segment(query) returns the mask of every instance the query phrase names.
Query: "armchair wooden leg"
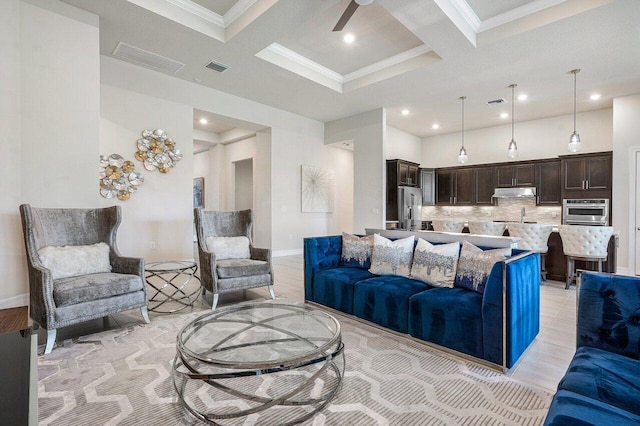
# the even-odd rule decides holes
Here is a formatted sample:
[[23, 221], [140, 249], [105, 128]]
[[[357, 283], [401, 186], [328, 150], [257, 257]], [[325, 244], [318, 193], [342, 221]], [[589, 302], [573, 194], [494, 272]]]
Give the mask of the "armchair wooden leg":
[[213, 297], [211, 310], [213, 311], [216, 307], [219, 299], [219, 294], [214, 292]]
[[55, 343], [57, 330], [55, 329], [48, 329], [47, 332], [47, 340], [45, 349], [44, 353], [45, 355], [51, 353], [52, 350]]
[[269, 285], [268, 287], [270, 294], [271, 298], [274, 299], [275, 299], [274, 288], [274, 286], [273, 285]]
[[144, 320], [146, 324], [150, 323], [150, 320], [148, 314], [148, 310], [147, 306], [142, 306], [140, 309]]

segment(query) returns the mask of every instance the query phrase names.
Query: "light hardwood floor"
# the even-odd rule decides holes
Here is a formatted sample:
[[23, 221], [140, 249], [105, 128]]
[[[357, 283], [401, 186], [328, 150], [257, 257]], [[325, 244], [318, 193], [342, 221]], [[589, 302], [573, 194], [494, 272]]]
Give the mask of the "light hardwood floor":
[[[541, 329], [538, 336], [516, 365], [508, 374], [515, 379], [555, 392], [558, 382], [564, 374], [575, 351], [576, 332], [575, 327], [576, 320], [575, 305], [576, 292], [574, 286], [569, 290], [564, 290], [564, 283], [549, 281], [541, 287]], [[298, 302], [304, 302], [303, 265], [302, 255], [278, 257], [273, 259], [275, 280], [275, 291], [277, 299], [283, 299]], [[138, 311], [130, 311], [64, 328], [58, 331], [58, 344], [70, 344], [62, 341], [75, 337], [115, 328], [141, 323], [142, 319]], [[249, 300], [262, 301], [270, 298], [267, 287], [221, 295], [218, 306], [222, 307]], [[196, 301], [194, 309], [201, 310], [210, 309], [211, 294], [207, 294], [205, 301], [201, 297]], [[41, 328], [39, 334], [39, 344], [45, 344], [46, 335]], [[151, 320], [158, 315], [168, 315], [149, 312]], [[190, 285], [198, 286], [195, 279]]]

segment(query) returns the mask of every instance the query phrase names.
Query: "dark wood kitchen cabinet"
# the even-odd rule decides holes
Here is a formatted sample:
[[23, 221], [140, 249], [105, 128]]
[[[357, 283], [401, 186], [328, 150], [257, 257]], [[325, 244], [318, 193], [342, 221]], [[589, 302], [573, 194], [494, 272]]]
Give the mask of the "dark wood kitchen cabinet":
[[387, 179], [388, 183], [393, 183], [393, 186], [406, 186], [419, 187], [420, 183], [419, 164], [407, 161], [405, 160], [396, 159], [392, 160], [387, 160]]
[[535, 177], [535, 164], [518, 164], [514, 165], [496, 166], [496, 187], [510, 187], [533, 186], [536, 184]]
[[562, 205], [561, 182], [561, 160], [554, 160], [537, 163], [537, 174], [538, 178], [537, 193], [537, 205]]
[[493, 205], [493, 196], [495, 185], [495, 167], [478, 167], [474, 169], [475, 174], [474, 177], [474, 204], [479, 205]]
[[474, 179], [474, 168], [466, 168], [462, 169], [458, 169], [436, 170], [436, 205], [473, 205], [474, 199], [473, 193]]
[[561, 156], [562, 170], [562, 198], [611, 198], [612, 166], [612, 152], [601, 152], [599, 153], [594, 153], [565, 156]]

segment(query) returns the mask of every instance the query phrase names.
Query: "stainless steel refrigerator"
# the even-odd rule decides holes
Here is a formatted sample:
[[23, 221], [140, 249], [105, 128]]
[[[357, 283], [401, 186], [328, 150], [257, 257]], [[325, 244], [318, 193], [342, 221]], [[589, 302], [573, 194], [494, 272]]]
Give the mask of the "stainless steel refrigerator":
[[402, 229], [413, 230], [419, 230], [422, 226], [422, 216], [421, 212], [422, 202], [422, 192], [420, 188], [401, 186], [398, 189], [398, 206], [399, 224]]

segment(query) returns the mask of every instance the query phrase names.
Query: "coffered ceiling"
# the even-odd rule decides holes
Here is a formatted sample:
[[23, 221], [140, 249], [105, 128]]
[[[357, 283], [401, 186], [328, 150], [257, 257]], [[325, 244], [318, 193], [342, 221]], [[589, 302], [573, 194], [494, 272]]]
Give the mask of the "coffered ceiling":
[[[467, 95], [466, 128], [471, 129], [506, 123], [499, 116], [503, 109], [485, 103], [496, 98], [510, 98], [509, 84], [518, 82], [518, 93], [527, 93], [528, 101], [516, 104], [516, 122], [573, 112], [573, 82], [568, 70], [582, 68], [578, 78], [578, 111], [609, 108], [614, 97], [640, 92], [640, 0], [375, 0], [372, 4], [359, 7], [342, 32], [331, 32], [350, 0], [63, 0], [100, 16], [101, 54], [114, 56], [114, 49], [121, 42], [183, 64], [174, 76], [322, 121], [327, 121], [382, 107], [387, 108], [388, 124], [421, 137], [460, 130], [459, 96]], [[221, 73], [204, 68], [212, 60], [230, 67]], [[348, 32], [355, 36], [354, 43], [346, 44], [341, 37]], [[603, 95], [597, 102], [588, 98], [593, 91]], [[406, 107], [411, 112], [405, 116], [399, 112]], [[431, 129], [437, 121], [441, 128]]]

